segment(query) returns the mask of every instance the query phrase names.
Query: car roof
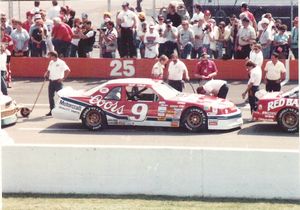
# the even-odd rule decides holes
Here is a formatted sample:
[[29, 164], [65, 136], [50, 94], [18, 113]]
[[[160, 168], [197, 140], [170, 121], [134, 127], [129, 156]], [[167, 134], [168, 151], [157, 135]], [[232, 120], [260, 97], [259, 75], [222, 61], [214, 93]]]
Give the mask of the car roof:
[[109, 80], [109, 81], [105, 83], [108, 84], [129, 84], [146, 85], [153, 85], [158, 83], [162, 83], [162, 81], [160, 80], [155, 80], [147, 78], [123, 78], [121, 79], [117, 79]]

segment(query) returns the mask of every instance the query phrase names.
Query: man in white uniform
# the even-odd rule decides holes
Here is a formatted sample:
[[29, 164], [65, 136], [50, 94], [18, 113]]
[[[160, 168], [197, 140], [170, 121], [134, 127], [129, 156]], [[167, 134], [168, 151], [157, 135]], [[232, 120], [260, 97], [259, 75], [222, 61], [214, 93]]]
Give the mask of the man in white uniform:
[[188, 71], [186, 66], [183, 62], [178, 59], [178, 55], [175, 53], [174, 52], [171, 56], [171, 62], [169, 63], [168, 72], [168, 84], [175, 89], [181, 92], [182, 92], [183, 88], [183, 84], [182, 80], [183, 78], [183, 74], [185, 74], [185, 79], [188, 80], [189, 80], [189, 76]]
[[55, 106], [54, 98], [55, 92], [57, 92], [63, 88], [63, 83], [62, 83], [68, 76], [70, 72], [70, 70], [66, 63], [62, 60], [58, 58], [58, 54], [55, 52], [49, 52], [48, 55], [51, 60], [48, 66], [48, 70], [45, 72], [44, 77], [45, 79], [49, 79], [48, 93], [50, 108], [50, 112], [45, 115], [48, 116], [52, 116], [52, 110]]
[[229, 89], [227, 85], [227, 82], [223, 80], [211, 80], [207, 82], [206, 81], [205, 85], [201, 86], [197, 88], [197, 93], [199, 94], [212, 95], [220, 98], [224, 98], [225, 99], [227, 95]]

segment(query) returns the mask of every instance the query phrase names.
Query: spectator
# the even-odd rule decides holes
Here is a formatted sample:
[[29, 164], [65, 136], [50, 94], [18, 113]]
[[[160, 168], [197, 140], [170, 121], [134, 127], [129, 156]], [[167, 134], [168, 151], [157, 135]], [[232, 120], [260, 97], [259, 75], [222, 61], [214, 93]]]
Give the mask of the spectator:
[[154, 79], [158, 79], [162, 80], [163, 78], [164, 70], [168, 61], [169, 60], [167, 56], [163, 55], [162, 54], [159, 58], [158, 62], [154, 64], [153, 68], [152, 66], [152, 70], [151, 77]]
[[183, 20], [185, 21], [182, 21], [182, 29], [180, 29], [179, 33], [179, 37], [178, 41], [180, 49], [181, 58], [183, 59], [187, 59], [191, 54], [193, 48], [194, 38], [194, 33], [192, 29], [190, 27], [189, 29], [189, 24], [187, 20]]
[[178, 32], [177, 28], [173, 26], [171, 21], [172, 20], [168, 19], [166, 21], [166, 30], [164, 32], [163, 37], [164, 37], [166, 41], [164, 45], [165, 51], [162, 53], [169, 57], [173, 54], [175, 49], [178, 49], [177, 42]]
[[166, 19], [172, 20], [170, 21], [172, 22], [174, 27], [178, 27], [181, 23], [182, 21], [181, 17], [177, 12], [176, 5], [174, 3], [170, 3], [168, 7], [168, 13]]
[[13, 30], [12, 26], [9, 25], [5, 14], [1, 14], [0, 16], [2, 17], [0, 17], [1, 23], [1, 27], [4, 27], [5, 29], [5, 33], [9, 35], [11, 35], [11, 34]]
[[62, 83], [68, 76], [70, 72], [70, 70], [66, 63], [62, 60], [58, 58], [58, 54], [55, 52], [49, 52], [48, 55], [49, 56], [51, 60], [49, 63], [48, 68], [44, 75], [44, 79], [49, 79], [48, 94], [50, 108], [50, 112], [45, 115], [48, 116], [52, 116], [52, 109], [56, 107], [55, 106], [54, 100], [55, 92], [57, 92], [63, 88], [63, 83]]
[[158, 15], [158, 24], [155, 25], [155, 30], [158, 32], [159, 36], [158, 42], [159, 44], [159, 56], [163, 55], [163, 54], [165, 50], [164, 48], [165, 42], [166, 41], [164, 37], [163, 36], [164, 32], [166, 29], [166, 24], [164, 22], [165, 19], [163, 15]]
[[266, 91], [271, 92], [276, 91], [280, 91], [281, 89], [281, 85], [280, 83], [285, 80], [286, 70], [284, 64], [278, 60], [279, 55], [277, 52], [273, 52], [271, 57], [271, 61], [268, 61], [265, 66], [265, 75]]
[[39, 9], [40, 5], [40, 0], [35, 0], [34, 3], [34, 7], [31, 11], [33, 14], [40, 13], [40, 7]]
[[210, 43], [209, 47], [210, 57], [212, 57], [212, 56], [216, 59], [218, 57], [217, 50], [217, 41], [216, 39], [218, 28], [216, 25], [216, 21], [214, 19], [210, 19], [209, 22], [208, 22], [211, 28], [211, 29], [208, 34], [209, 35]]
[[46, 11], [44, 10], [40, 10], [40, 14], [44, 24], [44, 27], [48, 28], [47, 29], [47, 33], [48, 31], [46, 41], [47, 52], [49, 52], [54, 51], [54, 47], [52, 43], [52, 37], [51, 37], [53, 25], [53, 21], [47, 18], [46, 15]]
[[256, 64], [256, 66], [260, 67], [261, 68], [263, 63], [264, 57], [263, 59], [263, 54], [261, 50], [261, 45], [259, 44], [253, 44], [252, 47], [252, 49], [249, 56], [250, 61], [251, 61]]
[[275, 51], [279, 53], [279, 58], [282, 59], [287, 59], [289, 54], [289, 47], [288, 43], [289, 39], [289, 36], [286, 31], [287, 31], [287, 27], [286, 25], [282, 25], [278, 27], [279, 32], [275, 35], [273, 43], [274, 49]]
[[46, 56], [46, 45], [47, 29], [48, 28], [44, 27], [43, 22], [41, 19], [37, 19], [35, 22], [35, 26], [31, 33], [31, 57], [44, 57], [45, 54]]
[[29, 11], [27, 12], [26, 13], [26, 20], [27, 21], [23, 22], [22, 27], [23, 28], [29, 33], [30, 28], [33, 23], [33, 18], [34, 14], [30, 11]]
[[159, 33], [158, 35], [157, 31], [153, 29], [155, 28], [154, 23], [150, 23], [149, 25], [149, 29], [144, 36], [145, 52], [145, 58], [157, 58], [158, 54], [159, 54], [158, 49]]
[[68, 57], [69, 55], [70, 47], [73, 34], [72, 30], [67, 24], [63, 23], [59, 17], [56, 17], [53, 19], [54, 25], [52, 32], [52, 42], [56, 51], [60, 57]]
[[66, 7], [62, 6], [60, 9], [60, 13], [59, 17], [61, 18], [63, 22], [67, 24], [68, 22], [68, 12]]
[[203, 20], [204, 20], [204, 12], [203, 14], [201, 5], [196, 3], [196, 5], [195, 3], [193, 7], [194, 9], [194, 13], [191, 20], [190, 21], [193, 25], [194, 23], [199, 21], [200, 19]]
[[209, 10], [205, 10], [204, 13], [204, 19], [207, 24], [211, 18], [211, 12]]
[[246, 95], [247, 93], [250, 106], [251, 113], [257, 109], [257, 103], [258, 99], [256, 98], [255, 93], [259, 90], [259, 86], [261, 82], [262, 77], [262, 73], [261, 68], [251, 61], [248, 61], [246, 64], [246, 68], [248, 72], [249, 76], [248, 84], [247, 85], [247, 89], [242, 94], [242, 98], [244, 99]]
[[227, 82], [223, 80], [211, 80], [207, 82], [204, 85], [197, 88], [197, 93], [199, 94], [210, 95], [221, 98], [225, 99], [227, 95], [229, 89], [227, 85]]
[[92, 28], [91, 21], [87, 21], [83, 23], [84, 30], [80, 35], [80, 40], [78, 44], [78, 56], [81, 57], [91, 57], [90, 54], [92, 52], [94, 43], [95, 43], [95, 37], [96, 33]]
[[56, 0], [52, 0], [52, 7], [49, 9], [48, 14], [49, 19], [52, 20], [57, 17], [59, 17], [60, 13], [60, 9], [61, 9], [59, 5], [58, 6], [58, 1]]
[[225, 48], [225, 54], [224, 58], [227, 59], [232, 59], [234, 52], [234, 45], [236, 37], [238, 30], [238, 21], [235, 15], [231, 15], [229, 24], [225, 27], [225, 31], [228, 31], [228, 35], [225, 38], [226, 47]]
[[101, 43], [102, 49], [102, 57], [105, 58], [115, 58], [115, 54], [117, 47], [117, 37], [118, 35], [116, 29], [115, 30], [113, 21], [109, 21], [106, 23], [107, 29], [108, 30], [100, 32], [102, 33], [99, 35], [102, 36], [102, 45]]
[[29, 49], [28, 45], [30, 38], [28, 33], [24, 28], [23, 30], [21, 21], [16, 21], [16, 27], [11, 34], [14, 44], [14, 47], [13, 56], [18, 57], [25, 56], [27, 57], [29, 53]]
[[190, 20], [190, 16], [186, 9], [185, 5], [184, 3], [179, 1], [177, 5], [177, 12], [181, 18], [181, 20]]
[[224, 21], [221, 21], [216, 31], [216, 45], [217, 55], [217, 59], [219, 59], [223, 58], [223, 48], [226, 47], [226, 42], [225, 38], [228, 37], [229, 37], [230, 32], [225, 30], [225, 27], [226, 25]]
[[[258, 29], [257, 29], [258, 31], [258, 35], [257, 36], [259, 40], [262, 33], [264, 30], [262, 26], [263, 23], [265, 23], [263, 22], [268, 23], [268, 28], [267, 28], [271, 33], [272, 28], [274, 27], [275, 23], [274, 18], [273, 20], [272, 15], [271, 13], [267, 13], [263, 15], [261, 20], [259, 21], [257, 25]], [[266, 18], [268, 21], [268, 22], [265, 20]], [[274, 38], [272, 37], [271, 37], [272, 39]]]
[[80, 39], [80, 35], [82, 28], [81, 24], [81, 19], [79, 18], [75, 18], [74, 21], [74, 27], [72, 29], [73, 34], [71, 42], [70, 57], [78, 57], [78, 46]]
[[244, 17], [242, 20], [242, 26], [238, 31], [237, 38], [235, 46], [236, 56], [237, 59], [244, 59], [248, 57], [251, 50], [250, 44], [254, 43], [256, 38], [256, 33], [253, 27], [251, 25], [250, 27], [250, 22], [248, 18]]
[[84, 23], [88, 21], [89, 21], [88, 16], [88, 14], [87, 13], [83, 13], [81, 14], [82, 22], [83, 23]]
[[7, 70], [6, 80], [6, 84], [9, 89], [11, 86], [12, 79], [11, 76], [10, 59], [13, 52], [14, 46], [13, 40], [12, 40], [11, 36], [5, 33], [5, 29], [6, 28], [2, 27], [0, 36], [2, 39], [1, 38], [0, 42], [5, 45], [6, 49], [7, 59], [6, 71]]
[[192, 26], [192, 29], [194, 33], [194, 43], [191, 55], [191, 58], [200, 58], [202, 53], [203, 44], [204, 34], [204, 28], [205, 26], [204, 21], [204, 17], [198, 19], [198, 22]]
[[216, 65], [213, 60], [209, 60], [208, 58], [208, 54], [205, 52], [203, 53], [202, 53], [200, 61], [197, 64], [197, 70], [195, 74], [193, 75], [197, 78], [200, 79], [200, 83], [202, 83], [202, 84], [209, 80], [213, 79], [216, 75], [217, 77], [218, 70]]
[[185, 75], [185, 79], [188, 80], [189, 80], [189, 76], [188, 71], [186, 66], [183, 62], [179, 60], [177, 54], [175, 53], [174, 52], [171, 56], [171, 62], [169, 63], [168, 72], [168, 84], [175, 89], [181, 92], [182, 92], [183, 88], [183, 83], [182, 81], [184, 73]]
[[263, 30], [261, 33], [259, 40], [260, 43], [262, 47], [262, 51], [264, 59], [268, 59], [270, 58], [271, 50], [272, 39], [271, 35], [271, 31], [268, 26], [269, 24], [269, 20], [267, 18], [263, 18], [261, 21], [261, 26]]
[[108, 21], [111, 21], [111, 13], [109, 12], [104, 12], [103, 15], [103, 21], [100, 26], [100, 30], [102, 28], [105, 28]]
[[206, 24], [204, 27], [203, 32], [204, 32], [203, 41], [203, 46], [202, 51], [207, 53], [207, 54], [211, 55], [210, 44], [211, 41], [210, 34], [212, 32], [212, 28], [210, 24]]
[[299, 36], [298, 25], [298, 17], [296, 17], [293, 22], [294, 25], [291, 32], [291, 36], [290, 40], [291, 46], [291, 50], [296, 60], [297, 58], [298, 60], [298, 40]]
[[7, 59], [6, 48], [4, 44], [0, 44], [0, 63], [1, 79], [1, 91], [4, 95], [8, 95], [7, 87], [6, 83], [5, 79], [6, 81], [7, 68], [6, 70]]
[[256, 31], [257, 29], [257, 24], [254, 16], [249, 10], [248, 4], [246, 3], [242, 3], [241, 7], [241, 11], [240, 18], [241, 20], [245, 17], [249, 19], [250, 20], [250, 24]]
[[70, 27], [71, 28], [73, 28], [75, 19], [76, 12], [75, 11], [71, 9], [69, 12], [69, 17], [67, 23]]
[[117, 19], [117, 24], [119, 28], [120, 26], [120, 40], [119, 40], [121, 51], [119, 51], [120, 55], [120, 57], [124, 58], [125, 57], [132, 57], [130, 58], [136, 57], [137, 54], [136, 49], [134, 42], [134, 36], [133, 29], [136, 28], [136, 17], [135, 13], [130, 10], [129, 9], [129, 3], [125, 1], [122, 5], [123, 10], [118, 14]]
[[144, 58], [145, 56], [145, 50], [144, 37], [147, 31], [147, 24], [146, 22], [142, 22], [141, 26], [141, 30], [138, 30], [137, 32], [136, 45], [139, 50], [141, 58]]

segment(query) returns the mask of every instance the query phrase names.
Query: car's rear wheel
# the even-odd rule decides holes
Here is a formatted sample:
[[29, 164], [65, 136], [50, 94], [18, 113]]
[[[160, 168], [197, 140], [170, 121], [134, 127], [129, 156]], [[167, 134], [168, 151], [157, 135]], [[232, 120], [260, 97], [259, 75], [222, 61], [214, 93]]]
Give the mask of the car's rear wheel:
[[105, 113], [98, 107], [88, 107], [83, 111], [82, 116], [82, 123], [84, 126], [90, 130], [99, 130], [105, 127], [107, 123]]
[[280, 125], [282, 129], [287, 132], [297, 132], [299, 127], [299, 114], [297, 109], [291, 108], [286, 108], [279, 112], [277, 120], [279, 127]]
[[206, 113], [202, 110], [198, 108], [190, 108], [184, 112], [183, 115], [181, 122], [182, 127], [192, 132], [196, 132], [200, 131], [207, 130], [207, 117]]

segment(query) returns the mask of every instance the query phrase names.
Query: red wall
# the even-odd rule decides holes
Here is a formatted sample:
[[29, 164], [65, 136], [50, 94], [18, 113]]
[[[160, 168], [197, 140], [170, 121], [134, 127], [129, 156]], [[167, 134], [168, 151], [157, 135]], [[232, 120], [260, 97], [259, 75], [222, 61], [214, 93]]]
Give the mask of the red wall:
[[[150, 77], [152, 67], [156, 60], [152, 59], [101, 59], [73, 58], [66, 58], [65, 60], [71, 70], [70, 78], [105, 78], [107, 79], [123, 77]], [[11, 68], [13, 77], [42, 77], [47, 68], [49, 61], [47, 58], [14, 58], [11, 59]], [[245, 60], [214, 60], [218, 68], [219, 72], [217, 77], [221, 79], [230, 80], [247, 80], [247, 74], [245, 68]], [[299, 69], [298, 60], [290, 60], [290, 80], [298, 80]], [[196, 69], [197, 60], [184, 60], [192, 80], [194, 78], [193, 73]]]

